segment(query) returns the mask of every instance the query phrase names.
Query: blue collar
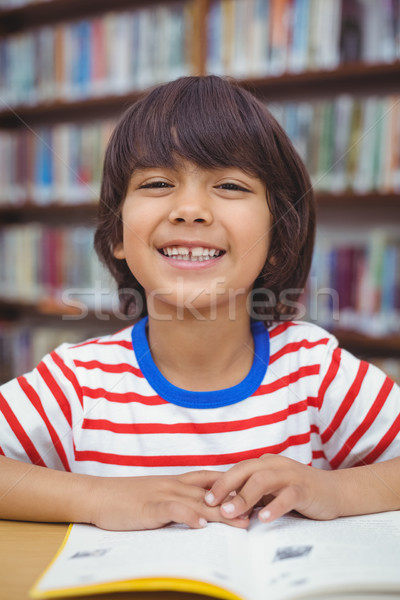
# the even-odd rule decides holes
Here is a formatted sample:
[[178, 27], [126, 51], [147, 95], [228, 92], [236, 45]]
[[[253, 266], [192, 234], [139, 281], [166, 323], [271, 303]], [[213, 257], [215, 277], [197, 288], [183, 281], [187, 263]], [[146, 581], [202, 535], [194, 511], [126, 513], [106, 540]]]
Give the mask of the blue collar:
[[150, 385], [159, 396], [170, 403], [189, 408], [216, 408], [240, 402], [253, 394], [261, 384], [266, 373], [269, 361], [269, 333], [262, 322], [252, 322], [251, 328], [254, 341], [254, 357], [252, 366], [247, 376], [237, 385], [224, 389], [212, 391], [189, 391], [178, 387], [170, 383], [161, 373], [154, 362], [150, 350], [146, 333], [148, 318], [145, 317], [132, 327], [132, 339], [133, 347], [140, 369]]

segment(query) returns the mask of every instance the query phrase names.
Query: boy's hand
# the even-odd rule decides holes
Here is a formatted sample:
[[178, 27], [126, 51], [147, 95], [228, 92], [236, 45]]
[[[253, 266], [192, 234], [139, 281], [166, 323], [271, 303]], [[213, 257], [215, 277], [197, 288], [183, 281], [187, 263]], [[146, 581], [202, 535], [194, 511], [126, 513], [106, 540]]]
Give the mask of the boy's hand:
[[[263, 521], [270, 522], [290, 511], [295, 510], [310, 518], [323, 520], [335, 518], [341, 514], [341, 490], [335, 476], [336, 471], [326, 471], [314, 468], [285, 457], [278, 455], [267, 454], [257, 459], [247, 460], [236, 465], [225, 473], [221, 473], [205, 496], [206, 503], [215, 507], [220, 505], [221, 513], [224, 517], [235, 519], [241, 515], [247, 514], [255, 507], [260, 505], [264, 506], [269, 502], [267, 507], [262, 509], [259, 514], [259, 518]], [[232, 493], [236, 494], [226, 502], [226, 497]]]
[[200, 528], [205, 526], [207, 522], [223, 522], [241, 528], [247, 528], [249, 520], [245, 518], [226, 518], [221, 512], [219, 507], [210, 507], [205, 503], [204, 498], [206, 491], [219, 476], [219, 472], [205, 471], [196, 471], [174, 476], [161, 476], [94, 478], [90, 495], [85, 501], [90, 502], [90, 522], [100, 528], [112, 530], [137, 530], [158, 528], [172, 522], [185, 524], [192, 528]]

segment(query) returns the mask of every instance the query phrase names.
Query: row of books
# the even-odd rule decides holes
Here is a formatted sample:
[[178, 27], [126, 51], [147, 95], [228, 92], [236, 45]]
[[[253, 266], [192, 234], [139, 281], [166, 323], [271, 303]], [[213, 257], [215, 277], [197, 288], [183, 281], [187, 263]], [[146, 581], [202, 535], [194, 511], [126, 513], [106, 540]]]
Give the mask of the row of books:
[[10, 225], [0, 229], [0, 256], [7, 258], [0, 262], [0, 281], [1, 299], [9, 302], [42, 303], [49, 301], [59, 304], [65, 313], [77, 312], [82, 315], [90, 310], [110, 310], [115, 306], [118, 310], [118, 300], [115, 284], [98, 259], [93, 248], [93, 228], [81, 226], [75, 227], [50, 226], [37, 223]]
[[90, 123], [61, 123], [49, 126], [0, 131], [0, 201], [0, 205], [20, 206], [27, 202], [33, 202], [39, 205], [54, 203], [66, 203], [71, 204], [93, 202], [98, 196], [99, 192], [104, 149], [114, 126], [114, 121], [105, 121]]
[[[101, 16], [75, 22], [46, 26], [0, 39], [0, 94], [4, 107], [125, 93], [198, 71], [192, 40], [198, 36], [199, 23], [195, 19], [195, 0], [187, 0], [179, 2], [168, 2], [148, 8], [141, 8], [128, 11], [107, 13]], [[333, 69], [345, 61], [392, 62], [400, 58], [400, 15], [399, 0], [263, 0], [212, 0], [207, 20], [206, 51], [206, 71], [218, 74], [229, 74], [238, 77], [261, 76], [314, 69]]]
[[[400, 192], [400, 153], [398, 147], [400, 127], [400, 96], [356, 98], [345, 95], [332, 100], [277, 104], [269, 107], [287, 132], [307, 166], [316, 190], [338, 193], [346, 191], [392, 193]], [[103, 121], [96, 123], [64, 123], [37, 128], [0, 131], [0, 205], [22, 206], [27, 202], [45, 205], [56, 203], [74, 204], [94, 202], [98, 196], [104, 150], [115, 121]]]
[[372, 97], [359, 98], [346, 95], [341, 95], [334, 99], [309, 102], [275, 104], [269, 107], [286, 131], [306, 164], [316, 190], [340, 193], [349, 190], [358, 193], [377, 191], [384, 193], [400, 192], [400, 158], [399, 145], [400, 123], [400, 96]]
[[191, 42], [195, 33], [192, 0], [183, 2], [169, 3], [117, 13], [109, 12], [94, 18], [67, 23], [59, 23], [8, 36], [0, 40], [0, 96], [5, 110], [8, 106], [29, 105], [60, 100], [73, 100], [91, 97], [126, 93], [132, 90], [141, 89], [162, 81], [191, 73], [193, 69], [192, 60]]
[[347, 240], [334, 233], [320, 229], [317, 240], [307, 291], [308, 318], [331, 330], [340, 329], [348, 329], [361, 332], [370, 336], [398, 335], [400, 331], [400, 230], [395, 228], [391, 230], [374, 228], [367, 239], [363, 230], [352, 229]]
[[399, 0], [212, 0], [208, 20], [207, 70], [216, 74], [228, 73], [237, 77], [272, 75], [316, 69], [333, 69], [342, 63], [355, 61], [374, 62], [392, 62], [400, 58], [400, 5]]

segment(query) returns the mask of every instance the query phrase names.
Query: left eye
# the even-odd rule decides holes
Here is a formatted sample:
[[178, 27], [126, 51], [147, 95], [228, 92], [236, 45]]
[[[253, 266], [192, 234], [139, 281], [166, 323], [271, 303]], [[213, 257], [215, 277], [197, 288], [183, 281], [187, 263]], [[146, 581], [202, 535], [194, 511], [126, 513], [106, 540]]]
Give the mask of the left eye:
[[249, 190], [237, 184], [233, 183], [224, 183], [217, 187], [219, 187], [226, 190], [239, 191], [245, 192], [249, 192]]

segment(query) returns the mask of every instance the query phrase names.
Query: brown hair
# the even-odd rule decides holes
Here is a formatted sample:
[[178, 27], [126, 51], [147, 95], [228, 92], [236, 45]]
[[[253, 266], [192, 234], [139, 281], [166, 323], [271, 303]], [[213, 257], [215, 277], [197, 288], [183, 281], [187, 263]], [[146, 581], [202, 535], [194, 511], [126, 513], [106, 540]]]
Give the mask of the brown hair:
[[[141, 294], [145, 313], [146, 307], [144, 290], [131, 273], [125, 260], [115, 259], [113, 250], [122, 240], [121, 210], [131, 175], [135, 169], [156, 166], [173, 168], [181, 157], [203, 167], [237, 167], [254, 175], [264, 182], [268, 191], [267, 199], [273, 220], [269, 253], [262, 271], [253, 287], [269, 290], [268, 295], [277, 299], [275, 306], [257, 301], [257, 318], [275, 320], [295, 313], [294, 305], [307, 279], [313, 251], [315, 223], [315, 208], [312, 187], [306, 168], [286, 134], [261, 101], [233, 81], [211, 75], [202, 77], [184, 77], [153, 89], [136, 102], [123, 114], [110, 139], [105, 156], [99, 207], [99, 220], [95, 238], [95, 250], [117, 281], [122, 309], [125, 314], [136, 313], [135, 298], [128, 290], [135, 290]], [[263, 298], [262, 290], [253, 299]], [[286, 298], [282, 303], [282, 292]]]

